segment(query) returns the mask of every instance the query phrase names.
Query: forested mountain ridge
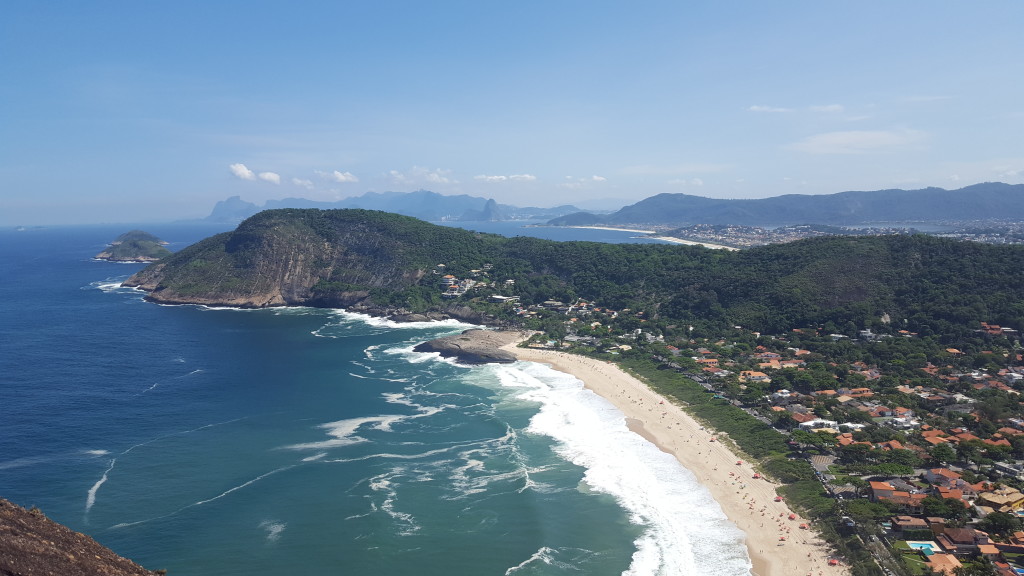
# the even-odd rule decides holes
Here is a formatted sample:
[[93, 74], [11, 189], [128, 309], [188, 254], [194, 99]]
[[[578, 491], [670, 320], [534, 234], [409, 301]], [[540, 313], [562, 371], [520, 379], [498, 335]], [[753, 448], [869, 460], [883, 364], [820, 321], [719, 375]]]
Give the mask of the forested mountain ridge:
[[[208, 238], [139, 272], [125, 283], [151, 291], [149, 298], [158, 302], [216, 304], [256, 307], [287, 305], [355, 307], [376, 313], [443, 312], [454, 304], [487, 310], [493, 322], [514, 322], [515, 316], [486, 302], [487, 295], [519, 296], [521, 306], [581, 298], [610, 308], [642, 311], [652, 324], [739, 325], [772, 334], [807, 325], [869, 328], [886, 316], [911, 330], [950, 334], [985, 321], [1024, 330], [1024, 247], [985, 245], [924, 236], [826, 237], [735, 252], [717, 251], [691, 246], [557, 242], [525, 237], [509, 238], [438, 226], [400, 215], [362, 210], [282, 210], [264, 211], [244, 221], [235, 231]], [[487, 270], [479, 286], [456, 300], [442, 300], [438, 264], [445, 264], [443, 272], [460, 278]]]
[[237, 195], [217, 203], [206, 220], [218, 222], [238, 222], [262, 210], [288, 208], [359, 209], [379, 210], [407, 215], [429, 221], [453, 220], [458, 221], [496, 221], [512, 219], [528, 219], [543, 220], [579, 211], [577, 207], [565, 205], [549, 208], [521, 207], [497, 204], [493, 199], [467, 195], [443, 195], [426, 189], [412, 192], [371, 192], [333, 202], [307, 200], [303, 198], [289, 198], [266, 201], [262, 206], [244, 201]]
[[982, 183], [955, 190], [936, 188], [909, 190], [851, 191], [833, 194], [813, 195], [793, 194], [761, 199], [715, 199], [684, 194], [660, 194], [647, 198], [607, 216], [578, 213], [550, 220], [551, 225], [637, 224], [642, 223], [681, 226], [697, 224], [721, 224], [763, 226], [810, 224], [848, 225], [882, 222], [1012, 219], [1024, 219], [1024, 184]]

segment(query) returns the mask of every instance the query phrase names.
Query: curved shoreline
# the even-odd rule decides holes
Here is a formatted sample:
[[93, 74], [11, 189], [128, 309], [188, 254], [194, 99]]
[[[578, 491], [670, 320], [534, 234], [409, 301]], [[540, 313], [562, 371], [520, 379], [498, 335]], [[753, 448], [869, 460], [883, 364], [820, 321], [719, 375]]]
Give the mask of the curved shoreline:
[[849, 573], [845, 566], [828, 566], [828, 545], [812, 531], [799, 529], [799, 525], [809, 521], [799, 517], [789, 521], [792, 512], [784, 502], [774, 502], [777, 484], [761, 479], [753, 479], [754, 469], [749, 462], [741, 460], [723, 443], [712, 441], [713, 433], [702, 426], [679, 406], [657, 394], [642, 382], [608, 362], [546, 349], [519, 348], [516, 341], [503, 347], [521, 360], [541, 363], [576, 377], [590, 390], [606, 399], [623, 412], [630, 429], [653, 443], [664, 452], [671, 454], [704, 485], [729, 519], [746, 534], [746, 545], [754, 576], [795, 576], [805, 574], [844, 576]]

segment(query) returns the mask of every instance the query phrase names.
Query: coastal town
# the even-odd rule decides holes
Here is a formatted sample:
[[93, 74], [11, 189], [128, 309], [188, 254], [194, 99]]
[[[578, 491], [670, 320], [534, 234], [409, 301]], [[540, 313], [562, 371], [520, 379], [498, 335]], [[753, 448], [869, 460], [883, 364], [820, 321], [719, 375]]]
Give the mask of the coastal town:
[[[638, 310], [614, 310], [580, 299], [570, 302], [549, 301], [523, 306], [510, 290], [515, 282], [488, 279], [488, 270], [475, 270], [472, 278], [444, 277], [438, 289], [509, 308], [508, 312], [548, 327], [532, 339], [528, 346], [614, 361], [628, 367], [645, 363], [699, 386], [709, 402], [735, 408], [785, 439], [787, 463], [803, 463], [818, 494], [789, 500], [811, 518], [814, 528], [835, 534], [836, 541], [857, 542], [863, 559], [871, 558], [883, 574], [991, 574], [1014, 576], [1024, 569], [1024, 417], [1019, 394], [1024, 387], [1024, 358], [1018, 331], [979, 319], [959, 347], [941, 346], [935, 336], [912, 332], [883, 317], [873, 329], [821, 326], [796, 329], [787, 334], [761, 334], [735, 326], [730, 333], [713, 337], [694, 333], [693, 328], [665, 327]], [[756, 473], [779, 479], [777, 471], [766, 465]], [[839, 551], [834, 561], [853, 561]]]
[[835, 235], [846, 235], [928, 234], [941, 237], [1000, 245], [1024, 244], [1024, 224], [1018, 221], [985, 220], [981, 221], [947, 221], [922, 223], [878, 224], [860, 226], [792, 225], [773, 227], [716, 224], [699, 224], [678, 228], [653, 225], [649, 223], [626, 225], [619, 228], [626, 230], [636, 228], [652, 229], [651, 236], [668, 241], [678, 240], [688, 243], [741, 249], [796, 241], [808, 238]]

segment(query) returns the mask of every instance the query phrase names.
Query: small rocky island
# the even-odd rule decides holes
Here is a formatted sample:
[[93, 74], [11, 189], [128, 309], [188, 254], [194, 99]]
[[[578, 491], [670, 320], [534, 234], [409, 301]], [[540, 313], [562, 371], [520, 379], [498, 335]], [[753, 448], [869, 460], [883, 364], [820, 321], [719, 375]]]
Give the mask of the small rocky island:
[[147, 232], [139, 230], [132, 230], [117, 237], [106, 249], [95, 256], [96, 259], [117, 262], [136, 262], [145, 263], [158, 261], [172, 253], [165, 247], [166, 242]]
[[154, 576], [165, 573], [162, 571], [150, 571], [104, 547], [91, 538], [52, 521], [36, 508], [28, 510], [0, 498], [0, 574], [24, 576], [74, 575], [85, 576]]
[[515, 355], [501, 348], [524, 338], [524, 333], [517, 331], [502, 331], [475, 329], [469, 329], [460, 334], [438, 338], [417, 345], [413, 350], [419, 352], [437, 352], [443, 357], [451, 357], [464, 364], [507, 363], [513, 363], [517, 359]]

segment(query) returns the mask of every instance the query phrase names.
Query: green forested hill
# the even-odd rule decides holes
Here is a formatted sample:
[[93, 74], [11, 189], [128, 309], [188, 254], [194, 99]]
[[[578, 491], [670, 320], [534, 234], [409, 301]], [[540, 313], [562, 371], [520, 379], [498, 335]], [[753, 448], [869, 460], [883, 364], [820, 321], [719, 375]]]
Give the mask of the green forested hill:
[[1024, 217], [1024, 185], [987, 182], [952, 190], [941, 189], [858, 191], [810, 195], [793, 194], [759, 199], [718, 199], [675, 193], [664, 193], [649, 197], [607, 216], [599, 216], [585, 213], [563, 216], [550, 221], [551, 225], [590, 225], [601, 223], [617, 225], [658, 224], [677, 226], [708, 224], [767, 226], [806, 224], [852, 225], [870, 222], [927, 222], [956, 220], [1017, 219]]
[[97, 254], [95, 258], [105, 260], [125, 262], [135, 262], [156, 261], [172, 253], [164, 246], [165, 242], [152, 234], [139, 230], [132, 230], [121, 235], [117, 238], [102, 252]]
[[243, 222], [237, 230], [209, 238], [135, 275], [128, 283], [146, 288], [154, 300], [256, 306], [295, 304], [326, 306], [366, 306], [414, 311], [443, 308], [434, 267], [445, 263], [446, 271], [460, 277], [489, 263], [499, 293], [520, 296], [523, 304], [582, 298], [616, 309], [634, 308], [653, 320], [713, 326], [738, 324], [754, 330], [778, 332], [797, 327], [828, 324], [844, 330], [874, 326], [884, 314], [913, 330], [948, 333], [971, 328], [981, 320], [1024, 330], [1024, 248], [986, 245], [922, 236], [826, 237], [735, 252], [718, 251], [692, 246], [556, 242], [524, 237], [506, 238], [435, 225], [395, 214], [358, 210], [286, 210], [265, 211]]

